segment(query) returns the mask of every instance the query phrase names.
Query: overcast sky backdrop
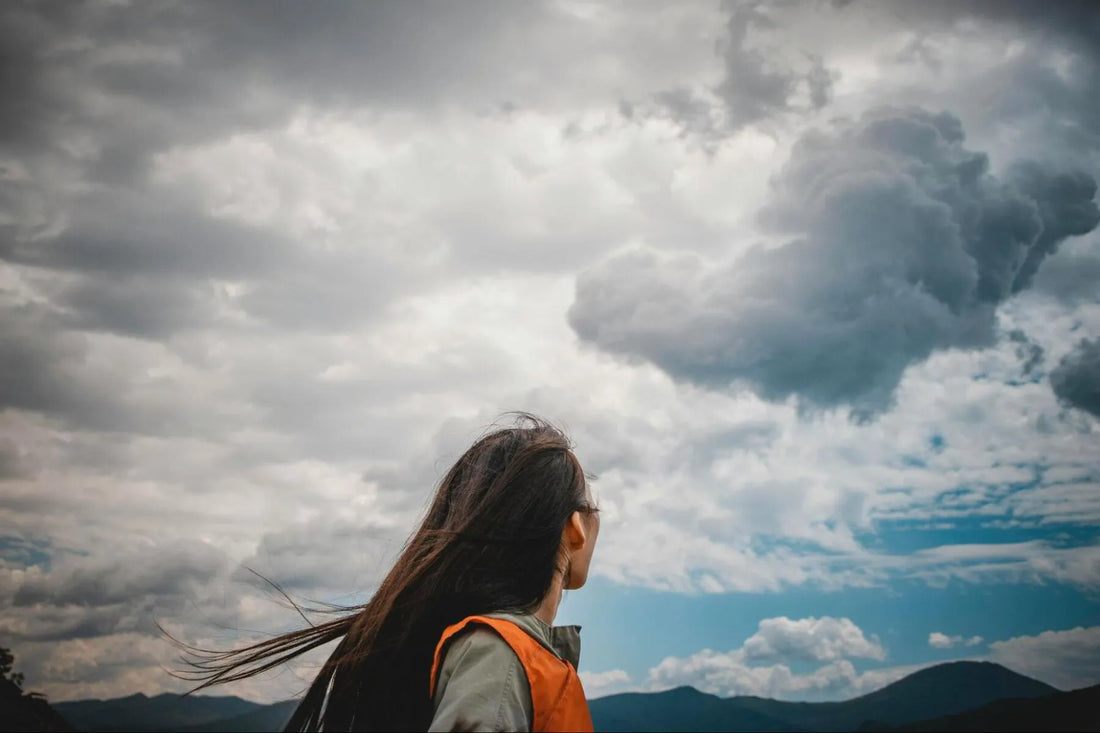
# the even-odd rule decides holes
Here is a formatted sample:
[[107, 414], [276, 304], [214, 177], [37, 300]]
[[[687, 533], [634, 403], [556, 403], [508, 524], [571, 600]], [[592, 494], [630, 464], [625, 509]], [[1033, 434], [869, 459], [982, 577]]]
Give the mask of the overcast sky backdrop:
[[[161, 670], [176, 659], [153, 620], [190, 642], [221, 646], [301, 624], [246, 568], [268, 575], [299, 599], [360, 603], [392, 559], [451, 461], [505, 410], [531, 410], [568, 427], [603, 508], [603, 527], [588, 588], [567, 594], [558, 622], [584, 625], [581, 669], [590, 695], [690, 684], [708, 692], [819, 700], [863, 694], [926, 664], [957, 658], [990, 659], [1065, 689], [1100, 683], [1100, 212], [1100, 12], [1093, 3], [951, 3], [479, 2], [458, 3], [3, 3], [0, 21], [0, 644], [13, 648], [30, 686], [60, 700], [186, 689]], [[299, 694], [312, 676], [308, 666], [217, 691], [267, 701]]]

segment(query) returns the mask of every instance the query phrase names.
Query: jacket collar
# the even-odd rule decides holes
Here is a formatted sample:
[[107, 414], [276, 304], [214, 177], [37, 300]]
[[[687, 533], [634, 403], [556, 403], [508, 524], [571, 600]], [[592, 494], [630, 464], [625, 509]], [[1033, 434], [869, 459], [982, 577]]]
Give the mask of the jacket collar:
[[572, 625], [552, 626], [530, 613], [498, 612], [485, 615], [510, 621], [519, 626], [543, 646], [552, 652], [558, 657], [570, 663], [574, 669], [578, 669], [580, 653], [580, 625]]

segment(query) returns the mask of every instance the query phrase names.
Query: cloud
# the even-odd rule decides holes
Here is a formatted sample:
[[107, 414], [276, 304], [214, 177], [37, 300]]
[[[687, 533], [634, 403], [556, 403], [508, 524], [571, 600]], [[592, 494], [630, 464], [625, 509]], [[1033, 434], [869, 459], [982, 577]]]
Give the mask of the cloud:
[[[933, 663], [889, 667], [857, 672], [849, 660], [840, 657], [807, 673], [795, 673], [783, 662], [767, 665], [750, 664], [746, 657], [747, 644], [726, 653], [706, 649], [684, 658], [668, 657], [650, 670], [644, 689], [659, 690], [689, 684], [703, 691], [722, 696], [748, 695], [801, 700], [845, 699], [872, 692]], [[1002, 664], [1020, 673], [1046, 682], [1062, 689], [1076, 689], [1096, 684], [1100, 677], [1100, 627], [1078, 628], [1062, 631], [1045, 631], [1035, 636], [1022, 636], [990, 643], [988, 660]], [[928, 644], [937, 649], [977, 646], [983, 642], [982, 637], [949, 636], [940, 632], [931, 632]], [[852, 623], [847, 619], [830, 619], [836, 621]], [[764, 619], [760, 627], [773, 619]]]
[[1030, 340], [1022, 330], [1014, 329], [1008, 333], [1009, 340], [1017, 344], [1015, 351], [1021, 362], [1021, 371], [1024, 376], [1030, 375], [1043, 360], [1044, 350], [1040, 345]]
[[[1018, 292], [1028, 287], [1041, 264], [1054, 253], [1066, 238], [1087, 233], [1100, 222], [1100, 210], [1094, 200], [1097, 188], [1095, 180], [1084, 171], [1054, 172], [1034, 163], [1019, 163], [1011, 170], [1015, 185], [1024, 194], [1036, 203], [1041, 228], [1025, 247], [1018, 247], [1007, 253], [1003, 251], [1004, 242], [1011, 239], [998, 232], [988, 233], [977, 252], [977, 257], [984, 274], [989, 270], [993, 278], [1004, 282], [1011, 272], [1009, 292]], [[987, 284], [985, 291], [991, 297], [1001, 299], [1007, 293], [1003, 285]]]
[[1050, 373], [1051, 384], [1059, 400], [1068, 405], [1085, 411], [1100, 418], [1100, 338], [1091, 340], [1083, 338], [1072, 351], [1064, 356], [1059, 363]]
[[1072, 690], [1100, 683], [1100, 626], [1080, 627], [1061, 631], [1049, 630], [1033, 636], [1019, 636], [1007, 640], [992, 642], [989, 646], [991, 659], [1020, 673], [1043, 680], [1061, 689]]
[[631, 688], [631, 677], [625, 670], [619, 669], [607, 670], [609, 671], [597, 672], [581, 671], [579, 675], [588, 699], [624, 692]]
[[[653, 94], [653, 105], [643, 104], [640, 109], [658, 117], [668, 116], [713, 151], [718, 143], [750, 125], [766, 125], [785, 115], [812, 112], [824, 107], [830, 101], [835, 74], [825, 67], [820, 57], [810, 53], [792, 53], [789, 44], [782, 43], [776, 32], [787, 20], [785, 9], [758, 2], [723, 2], [723, 9], [728, 12], [724, 35], [716, 42], [716, 53], [720, 61], [721, 79], [715, 84], [707, 86], [680, 85]], [[629, 117], [635, 109], [631, 104]]]
[[1045, 262], [1036, 274], [1033, 283], [1034, 289], [1064, 302], [1069, 305], [1097, 300], [1100, 295], [1100, 257], [1086, 253], [1064, 253]]
[[[316, 593], [318, 589], [327, 589], [333, 592], [353, 592], [368, 596], [396, 560], [409, 529], [378, 517], [372, 517], [368, 502], [361, 502], [358, 507], [363, 516], [354, 520], [319, 519], [268, 532], [263, 535], [254, 555], [243, 560], [234, 575], [240, 580], [249, 581], [247, 568], [275, 581], [287, 591]], [[333, 563], [333, 557], [356, 558], [354, 563]]]
[[[874, 637], [868, 639], [850, 619], [826, 617], [797, 619], [778, 617], [760, 620], [757, 632], [738, 648], [725, 653], [706, 649], [685, 658], [668, 657], [650, 670], [644, 688], [650, 690], [660, 690], [686, 684], [719, 696], [751, 695], [781, 699], [838, 699], [863, 693], [901, 677], [909, 669], [883, 670], [859, 674], [847, 657], [885, 659], [885, 651]], [[790, 664], [794, 662], [824, 662], [829, 662], [805, 674], [792, 672]]]
[[760, 620], [758, 631], [746, 640], [741, 648], [747, 661], [834, 661], [852, 657], [883, 660], [887, 653], [876, 638], [867, 639], [861, 630], [850, 619], [829, 617], [794, 619], [784, 617]]
[[238, 278], [246, 275], [256, 275], [289, 262], [290, 243], [285, 236], [222, 217], [213, 217], [173, 190], [150, 186], [140, 192], [121, 188], [64, 199], [65, 207], [64, 220], [52, 226], [55, 231], [44, 233], [27, 230], [4, 242], [0, 254], [8, 262], [53, 269], [138, 276], [173, 276], [187, 278]]
[[931, 647], [939, 649], [948, 649], [957, 646], [975, 646], [983, 643], [983, 637], [975, 635], [969, 638], [957, 635], [951, 636], [946, 635], [940, 632], [931, 632], [928, 639], [928, 643]]
[[[644, 690], [660, 690], [682, 685], [691, 685], [703, 691], [722, 696], [748, 695], [799, 700], [840, 700], [872, 692], [936, 662], [880, 668], [858, 673], [849, 660], [839, 659], [807, 673], [793, 673], [787, 664], [748, 665], [743, 647], [726, 653], [706, 649], [684, 658], [668, 657], [650, 670]], [[1022, 636], [990, 643], [988, 656], [965, 658], [993, 661], [1020, 673], [1066, 690], [1077, 689], [1093, 685], [1100, 681], [1100, 627], [1078, 628], [1061, 631], [1046, 631], [1034, 636]], [[949, 636], [940, 632], [931, 632], [928, 643], [937, 650], [982, 644], [982, 637]]]
[[0, 580], [6, 592], [4, 633], [17, 639], [40, 640], [102, 636], [113, 633], [136, 631], [152, 632], [155, 614], [176, 613], [198, 597], [209, 584], [226, 573], [228, 564], [224, 554], [207, 544], [156, 546], [146, 551], [94, 556], [66, 555], [53, 567], [45, 570], [41, 565], [0, 570]]
[[[44, 689], [51, 701], [83, 699], [109, 699], [118, 695], [118, 691], [125, 690], [130, 694], [143, 693], [151, 696], [163, 693], [167, 688], [180, 693], [187, 691], [186, 683], [171, 678], [164, 672], [176, 662], [174, 650], [164, 641], [143, 633], [126, 632], [93, 638], [78, 638], [20, 645], [16, 649], [18, 666], [32, 682], [32, 689]], [[49, 681], [45, 686], [38, 681]]]
[[[286, 3], [273, 13], [257, 2], [230, 8], [214, 6], [123, 9], [108, 5], [60, 10], [21, 5], [5, 7], [1, 23], [8, 62], [24, 71], [5, 78], [3, 92], [18, 112], [5, 120], [5, 139], [23, 144], [62, 143], [76, 139], [96, 154], [96, 177], [123, 180], [140, 174], [150, 152], [172, 143], [194, 142], [234, 131], [281, 123], [301, 102], [338, 108], [365, 102], [383, 102], [391, 105], [432, 104], [457, 84], [472, 95], [493, 57], [478, 44], [515, 26], [528, 27], [562, 16], [538, 8], [524, 9], [505, 3], [484, 3], [462, 11], [414, 5], [399, 8], [339, 7], [318, 17]], [[88, 123], [94, 133], [90, 139], [81, 134]], [[486, 102], [507, 91], [497, 87]], [[95, 38], [95, 43], [73, 43], [79, 38]], [[280, 47], [277, 57], [266, 51]], [[401, 74], [392, 73], [400, 61]]]
[[[730, 15], [727, 25], [728, 37], [721, 43], [720, 52], [724, 65], [724, 76], [715, 91], [726, 105], [728, 127], [733, 129], [765, 119], [779, 112], [821, 108], [829, 101], [832, 79], [819, 58], [808, 57], [777, 63], [776, 59], [785, 56], [781, 48], [762, 49], [754, 47], [751, 39], [777, 26], [766, 3], [744, 3], [726, 2]], [[806, 68], [797, 69], [798, 64]]]
[[[255, 633], [299, 628], [302, 622], [296, 612], [284, 607], [280, 597], [253, 575], [245, 576], [220, 549], [193, 540], [124, 548], [105, 542], [94, 554], [51, 546], [33, 550], [46, 560], [29, 566], [16, 549], [0, 567], [0, 633], [19, 656], [20, 665], [31, 681], [53, 699], [107, 698], [141, 691], [151, 695], [168, 691], [183, 692], [192, 686], [165, 673], [167, 669], [181, 669], [180, 653], [161, 633], [156, 624], [166, 627], [175, 637], [209, 648], [228, 648], [256, 638]], [[307, 682], [294, 670], [316, 664], [318, 653], [235, 688], [234, 693], [269, 702], [301, 694]], [[277, 582], [282, 577], [275, 571], [271, 575]]]
[[995, 341], [995, 307], [1028, 284], [1033, 271], [1065, 237], [1090, 231], [1100, 220], [1093, 179], [1083, 173], [1053, 171], [1031, 163], [1019, 163], [999, 178], [989, 173], [987, 156], [965, 149], [960, 122], [949, 114], [881, 108], [823, 131], [807, 133], [795, 144], [786, 167], [773, 183], [773, 196], [760, 215], [777, 234], [796, 237], [778, 246], [757, 246], [728, 263], [713, 262], [696, 255], [674, 256], [643, 248], [620, 253], [580, 274], [568, 319], [578, 336], [602, 349], [631, 359], [651, 361], [675, 379], [717, 389], [742, 382], [770, 401], [794, 397], [810, 408], [849, 407], [855, 415], [874, 415], [890, 405], [905, 369], [946, 348], [984, 348]]
[[[1100, 543], [1065, 547], [1043, 540], [1013, 543], [968, 544], [960, 543], [923, 549], [902, 557], [878, 556], [873, 559], [885, 568], [905, 569], [910, 577], [922, 578], [931, 585], [942, 586], [954, 578], [974, 582], [1038, 583], [1051, 580], [1089, 590], [1100, 583]], [[1058, 516], [1059, 492], [1055, 491], [1046, 512]], [[1094, 512], [1095, 501], [1080, 508]]]
[[[187, 421], [186, 410], [159, 400], [140, 384], [140, 375], [147, 373], [135, 357], [140, 350], [126, 344], [92, 342], [87, 334], [70, 330], [64, 326], [65, 316], [48, 306], [32, 301], [0, 310], [0, 335], [7, 346], [0, 355], [0, 408], [30, 411], [50, 417], [69, 427], [92, 430], [115, 430], [162, 434]], [[99, 359], [106, 351], [111, 357]], [[142, 391], [144, 399], [135, 399]]]
[[32, 476], [35, 470], [15, 442], [9, 439], [0, 438], [0, 481], [18, 478], [26, 478]]

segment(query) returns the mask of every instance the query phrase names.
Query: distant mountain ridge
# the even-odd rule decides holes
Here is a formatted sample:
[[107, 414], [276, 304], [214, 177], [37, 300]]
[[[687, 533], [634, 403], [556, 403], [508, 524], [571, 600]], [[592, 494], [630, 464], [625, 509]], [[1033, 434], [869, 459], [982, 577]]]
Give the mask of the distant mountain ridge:
[[124, 733], [130, 731], [148, 731], [152, 733], [166, 733], [240, 717], [270, 707], [233, 696], [184, 696], [168, 693], [150, 697], [139, 693], [128, 697], [105, 700], [86, 700], [54, 703], [53, 707], [78, 730], [101, 731], [108, 733]]
[[601, 731], [822, 731], [826, 733], [857, 730], [869, 722], [882, 726], [898, 726], [963, 712], [1003, 698], [1033, 698], [1060, 692], [1055, 688], [990, 662], [953, 662], [923, 669], [874, 692], [842, 702], [790, 702], [747, 696], [721, 698], [687, 687], [656, 693], [624, 693], [590, 701], [594, 724]]
[[229, 718], [220, 719], [203, 724], [179, 729], [180, 733], [217, 733], [221, 731], [281, 731], [298, 705], [298, 700], [288, 700], [261, 707], [257, 710], [245, 713]]
[[[919, 725], [936, 725], [936, 720], [981, 709], [991, 703], [1012, 701], [1024, 706], [1013, 714], [1020, 716], [1032, 699], [1042, 698], [1044, 709], [1057, 710], [1061, 696], [1073, 695], [989, 662], [953, 662], [923, 669], [872, 693], [842, 702], [800, 703], [745, 696], [722, 698], [686, 686], [656, 693], [627, 693], [589, 700], [596, 731], [826, 731], [888, 730], [917, 725], [906, 730], [950, 730]], [[79, 730], [99, 730], [123, 733], [130, 731], [239, 732], [280, 730], [298, 703], [292, 699], [267, 706], [233, 697], [185, 697], [167, 694], [154, 697], [138, 695], [112, 700], [89, 700], [61, 703], [53, 706]]]
[[1029, 699], [1004, 699], [995, 701], [979, 708], [954, 715], [919, 722], [891, 730], [931, 733], [936, 732], [1007, 731], [1046, 731], [1050, 733], [1065, 731], [1100, 731], [1100, 684], [1086, 688]]

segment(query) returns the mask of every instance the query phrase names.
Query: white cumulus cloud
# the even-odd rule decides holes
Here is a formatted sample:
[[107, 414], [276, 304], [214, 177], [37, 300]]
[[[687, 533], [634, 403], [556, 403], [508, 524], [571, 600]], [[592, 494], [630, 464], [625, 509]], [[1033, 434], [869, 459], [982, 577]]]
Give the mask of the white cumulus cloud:
[[941, 649], [946, 649], [958, 646], [977, 646], [983, 642], [983, 637], [977, 635], [969, 637], [958, 635], [949, 636], [940, 632], [931, 632], [928, 639], [928, 643], [931, 647]]
[[628, 691], [631, 687], [631, 676], [623, 669], [613, 669], [599, 672], [581, 671], [579, 675], [587, 698], [591, 699], [616, 693]]
[[742, 649], [747, 660], [758, 661], [776, 660], [833, 661], [853, 657], [883, 660], [887, 654], [876, 637], [866, 638], [862, 630], [848, 618], [819, 617], [794, 620], [783, 616], [760, 621], [758, 631], [745, 642]]
[[1057, 687], [1068, 690], [1082, 688], [1100, 683], [1100, 626], [1081, 627], [1065, 630], [1048, 630], [1033, 636], [1020, 636], [990, 644], [990, 658], [1022, 674], [1040, 679]]
[[[727, 652], [704, 649], [686, 658], [668, 657], [650, 670], [645, 689], [656, 690], [686, 685], [720, 696], [751, 695], [781, 699], [841, 699], [872, 691], [913, 671], [918, 667], [899, 667], [858, 673], [848, 657], [884, 660], [887, 653], [874, 635], [869, 639], [851, 619], [830, 617], [795, 619], [778, 617], [761, 620], [757, 631], [740, 647]], [[793, 672], [789, 664], [807, 661], [827, 663], [808, 673]]]

